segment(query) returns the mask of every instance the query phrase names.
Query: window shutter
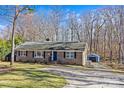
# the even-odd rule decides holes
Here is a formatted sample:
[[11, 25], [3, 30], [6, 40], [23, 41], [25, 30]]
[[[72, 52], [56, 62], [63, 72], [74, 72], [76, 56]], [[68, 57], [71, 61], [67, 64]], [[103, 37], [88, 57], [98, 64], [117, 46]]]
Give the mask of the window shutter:
[[32, 51], [32, 56], [34, 59], [34, 51]]
[[43, 57], [45, 58], [45, 50], [43, 53]]
[[65, 57], [65, 51], [64, 53], [64, 59]]
[[26, 51], [26, 57], [28, 55], [28, 51]]
[[76, 52], [74, 52], [74, 56], [76, 59]]
[[20, 56], [20, 51], [18, 51], [18, 56]]

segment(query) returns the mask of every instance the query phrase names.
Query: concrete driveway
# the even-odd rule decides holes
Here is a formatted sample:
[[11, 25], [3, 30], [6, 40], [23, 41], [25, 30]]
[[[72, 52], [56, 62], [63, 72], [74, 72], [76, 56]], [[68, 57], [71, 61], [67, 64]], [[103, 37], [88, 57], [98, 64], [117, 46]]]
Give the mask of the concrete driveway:
[[91, 70], [80, 68], [75, 67], [59, 66], [51, 66], [47, 68], [44, 68], [41, 70], [45, 71], [60, 75], [64, 77], [67, 80], [68, 84], [63, 88], [123, 88], [124, 86], [124, 73], [120, 74], [118, 73], [114, 73], [109, 69], [105, 67], [98, 64], [94, 64], [95, 67], [96, 65], [96, 68], [90, 69]]

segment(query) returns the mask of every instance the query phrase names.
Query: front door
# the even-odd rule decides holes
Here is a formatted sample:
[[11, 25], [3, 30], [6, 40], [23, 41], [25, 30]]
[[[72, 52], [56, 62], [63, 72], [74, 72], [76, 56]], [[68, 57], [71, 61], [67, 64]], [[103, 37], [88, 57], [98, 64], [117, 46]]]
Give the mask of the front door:
[[57, 59], [57, 52], [55, 51], [53, 51], [53, 61], [56, 61]]

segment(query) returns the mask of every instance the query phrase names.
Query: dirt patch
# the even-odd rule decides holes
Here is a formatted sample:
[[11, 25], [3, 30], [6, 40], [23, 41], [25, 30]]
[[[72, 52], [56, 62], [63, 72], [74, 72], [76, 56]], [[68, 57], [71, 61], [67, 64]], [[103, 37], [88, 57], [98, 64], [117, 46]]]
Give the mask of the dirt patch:
[[1, 67], [0, 68], [0, 73], [3, 73], [13, 71], [13, 68], [5, 66]]
[[117, 70], [124, 71], [124, 64], [111, 63], [109, 62], [107, 63], [101, 63], [104, 65], [111, 67], [113, 69]]

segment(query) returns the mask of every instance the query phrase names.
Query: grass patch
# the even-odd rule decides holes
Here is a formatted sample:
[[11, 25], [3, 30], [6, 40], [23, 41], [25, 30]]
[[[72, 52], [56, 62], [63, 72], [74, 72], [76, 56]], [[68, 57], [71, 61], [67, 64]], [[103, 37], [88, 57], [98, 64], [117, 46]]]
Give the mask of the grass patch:
[[9, 63], [5, 62], [1, 62], [0, 64], [0, 68], [2, 67], [6, 68], [5, 67], [9, 68], [8, 67], [12, 68], [12, 71], [6, 72], [1, 72], [0, 75], [0, 87], [4, 87], [19, 88], [58, 88], [63, 87], [66, 83], [65, 79], [63, 77], [53, 74], [47, 72], [41, 71], [39, 70], [45, 67], [47, 67], [47, 65], [34, 64], [24, 63], [14, 63], [14, 66], [12, 67], [9, 66]]

